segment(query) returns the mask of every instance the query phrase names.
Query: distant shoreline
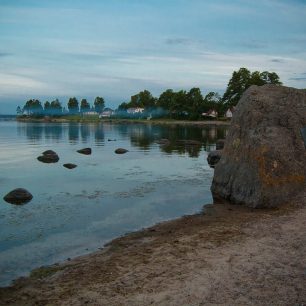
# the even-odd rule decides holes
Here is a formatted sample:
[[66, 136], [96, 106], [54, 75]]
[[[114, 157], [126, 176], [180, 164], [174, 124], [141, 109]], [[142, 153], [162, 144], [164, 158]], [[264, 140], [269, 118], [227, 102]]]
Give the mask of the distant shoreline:
[[132, 123], [151, 124], [155, 124], [162, 125], [160, 124], [171, 125], [191, 125], [195, 126], [216, 125], [220, 126], [224, 125], [226, 126], [230, 125], [230, 121], [220, 120], [191, 121], [187, 120], [160, 119], [153, 119], [149, 120], [143, 119], [103, 119], [87, 117], [82, 118], [78, 117], [64, 118], [29, 118], [31, 117], [24, 118], [16, 117], [16, 120], [20, 122], [32, 122], [55, 123], [67, 123], [71, 122], [84, 123], [106, 123], [123, 124], [121, 123], [128, 124]]

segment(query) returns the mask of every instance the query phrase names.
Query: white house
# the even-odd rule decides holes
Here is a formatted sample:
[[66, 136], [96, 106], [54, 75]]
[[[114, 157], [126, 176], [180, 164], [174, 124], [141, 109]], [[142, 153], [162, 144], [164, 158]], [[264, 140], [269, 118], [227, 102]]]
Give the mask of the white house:
[[203, 116], [209, 117], [216, 118], [218, 117], [218, 112], [216, 110], [212, 109], [207, 112], [205, 113], [202, 113], [202, 117]]
[[114, 110], [113, 110], [109, 108], [105, 108], [103, 112], [99, 115], [99, 118], [107, 118], [111, 117], [114, 113]]
[[233, 115], [235, 109], [234, 108], [233, 106], [232, 108], [228, 108], [226, 112], [225, 113], [225, 117], [229, 119], [231, 119]]
[[127, 109], [127, 113], [132, 114], [139, 114], [143, 113], [145, 109], [143, 108], [138, 107], [136, 108], [129, 108]]
[[90, 116], [94, 115], [98, 115], [98, 113], [96, 111], [92, 110], [84, 112], [83, 111], [83, 115]]

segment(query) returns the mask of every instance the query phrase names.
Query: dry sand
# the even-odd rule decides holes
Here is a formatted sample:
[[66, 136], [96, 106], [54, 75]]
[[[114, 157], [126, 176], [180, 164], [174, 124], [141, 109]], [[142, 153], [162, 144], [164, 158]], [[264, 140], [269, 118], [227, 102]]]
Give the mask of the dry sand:
[[80, 257], [62, 264], [35, 270], [30, 278], [20, 279], [11, 287], [0, 289], [0, 305], [7, 305], [117, 305], [284, 305], [306, 305], [306, 197], [300, 199], [298, 204], [285, 205], [279, 209], [257, 210], [225, 204], [210, 205], [202, 214], [186, 217], [156, 225], [148, 229], [116, 239], [102, 250], [87, 256]]

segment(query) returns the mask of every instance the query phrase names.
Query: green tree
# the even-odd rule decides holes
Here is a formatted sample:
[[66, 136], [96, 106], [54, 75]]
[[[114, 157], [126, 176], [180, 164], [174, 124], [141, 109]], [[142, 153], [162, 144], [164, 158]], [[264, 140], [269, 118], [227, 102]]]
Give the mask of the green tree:
[[105, 102], [103, 98], [104, 97], [96, 97], [94, 101], [94, 107], [96, 112], [100, 113], [104, 110], [105, 106]]
[[90, 110], [90, 105], [87, 101], [86, 99], [82, 99], [81, 101], [80, 110], [82, 112], [86, 112]]
[[51, 105], [49, 101], [46, 101], [44, 104], [44, 109], [45, 113], [49, 114], [48, 113], [50, 112], [50, 107]]
[[22, 115], [23, 113], [23, 112], [20, 106], [17, 106], [16, 111], [17, 115]]
[[155, 107], [156, 103], [156, 100], [148, 90], [145, 90], [140, 92], [135, 95], [131, 96], [131, 99], [129, 103], [128, 104], [129, 107], [139, 107], [148, 109], [151, 108]]
[[56, 99], [52, 101], [50, 105], [50, 109], [51, 113], [57, 115], [62, 113], [63, 109], [63, 108], [59, 100], [57, 99]]
[[217, 92], [209, 92], [204, 98], [204, 107], [203, 112], [206, 112], [212, 109], [216, 110], [218, 112], [218, 116], [222, 116], [224, 113], [225, 112], [223, 100]]
[[174, 89], [167, 89], [167, 90], [163, 92], [160, 96], [157, 101], [157, 106], [165, 110], [170, 110], [174, 99], [175, 94], [173, 90]]
[[79, 104], [78, 100], [74, 97], [73, 98], [69, 98], [68, 105], [67, 104], [69, 112], [72, 113], [77, 113], [79, 110]]
[[126, 111], [129, 107], [127, 102], [125, 102], [121, 103], [118, 107], [118, 111]]
[[262, 72], [256, 71], [252, 73], [246, 68], [241, 68], [237, 71], [234, 71], [222, 99], [225, 104], [229, 107], [234, 106], [237, 104], [245, 90], [252, 85], [258, 85], [260, 86], [266, 84], [274, 84], [281, 85], [279, 77], [275, 72], [270, 72], [266, 71]]
[[189, 118], [194, 120], [199, 118], [201, 115], [203, 107], [203, 97], [200, 89], [198, 88], [192, 88], [187, 94], [187, 106], [189, 117]]
[[36, 99], [31, 99], [27, 101], [23, 108], [23, 111], [27, 112], [28, 115], [38, 115], [43, 113], [43, 108], [40, 101]]
[[187, 99], [187, 93], [185, 90], [181, 90], [177, 92], [176, 92], [174, 96], [174, 98], [171, 105], [170, 111], [172, 115], [172, 117], [178, 118], [185, 117], [188, 115], [188, 108], [186, 103]]

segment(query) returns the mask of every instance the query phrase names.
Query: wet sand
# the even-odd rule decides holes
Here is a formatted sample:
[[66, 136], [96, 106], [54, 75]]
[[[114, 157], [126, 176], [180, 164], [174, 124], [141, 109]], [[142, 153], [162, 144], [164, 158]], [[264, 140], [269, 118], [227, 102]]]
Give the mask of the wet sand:
[[0, 289], [0, 305], [134, 305], [306, 305], [306, 197], [302, 197], [294, 203], [288, 204], [278, 209], [255, 210], [239, 206], [224, 204], [208, 205], [203, 213], [158, 224], [152, 227], [114, 240], [102, 250], [64, 263], [34, 270], [29, 278], [19, 279], [13, 286]]

